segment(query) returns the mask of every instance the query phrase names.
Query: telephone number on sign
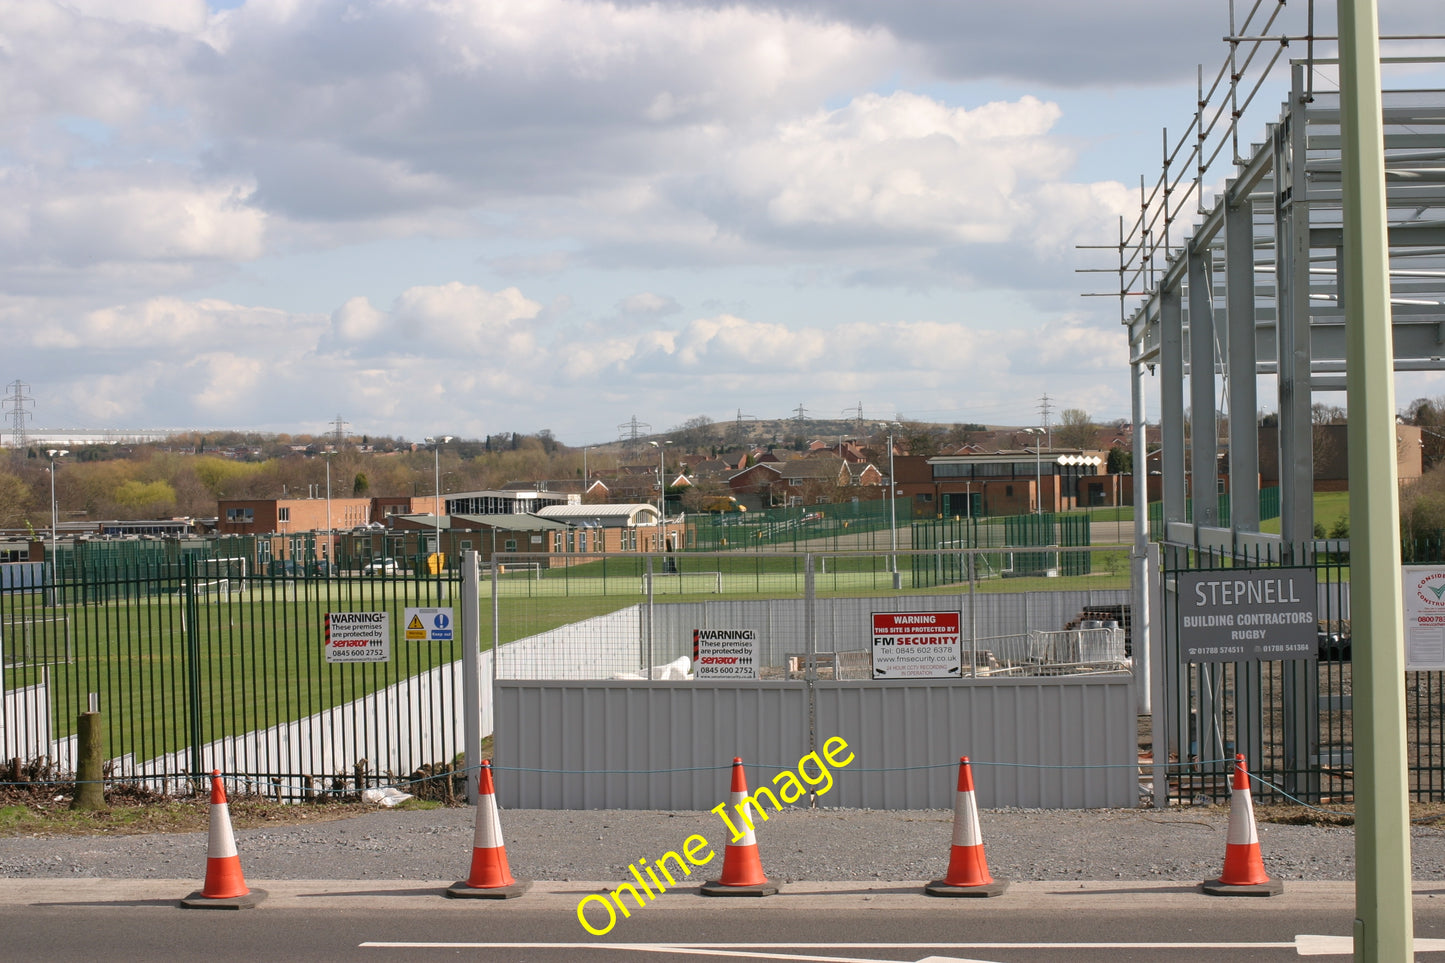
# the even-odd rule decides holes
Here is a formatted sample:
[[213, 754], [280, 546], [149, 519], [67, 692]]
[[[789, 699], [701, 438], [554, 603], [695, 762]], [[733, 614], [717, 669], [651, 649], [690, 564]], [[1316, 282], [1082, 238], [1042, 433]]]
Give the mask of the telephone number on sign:
[[1199, 655], [1216, 655], [1243, 654], [1246, 648], [1242, 646], [1212, 646], [1210, 647], [1195, 647], [1190, 650], [1192, 654]]

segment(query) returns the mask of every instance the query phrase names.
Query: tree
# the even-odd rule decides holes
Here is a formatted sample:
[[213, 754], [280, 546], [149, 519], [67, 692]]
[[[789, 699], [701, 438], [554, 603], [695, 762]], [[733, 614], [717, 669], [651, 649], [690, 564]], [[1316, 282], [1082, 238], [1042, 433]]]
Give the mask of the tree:
[[1108, 452], [1106, 467], [1107, 472], [1111, 474], [1131, 474], [1133, 469], [1133, 452], [1121, 445], [1114, 445]]
[[1092, 449], [1097, 442], [1098, 429], [1087, 412], [1080, 409], [1065, 409], [1061, 414], [1059, 425], [1053, 431], [1056, 447], [1083, 449]]

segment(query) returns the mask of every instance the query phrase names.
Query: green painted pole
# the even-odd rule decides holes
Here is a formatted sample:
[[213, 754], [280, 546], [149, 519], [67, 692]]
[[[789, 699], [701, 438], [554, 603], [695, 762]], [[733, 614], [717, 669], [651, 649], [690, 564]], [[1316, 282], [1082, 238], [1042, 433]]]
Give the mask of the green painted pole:
[[1344, 254], [1342, 277], [1348, 349], [1347, 381], [1351, 551], [1356, 839], [1356, 919], [1354, 925], [1354, 959], [1371, 963], [1414, 959], [1404, 687], [1404, 658], [1394, 394], [1378, 24], [1375, 0], [1341, 0], [1338, 8], [1341, 76]]

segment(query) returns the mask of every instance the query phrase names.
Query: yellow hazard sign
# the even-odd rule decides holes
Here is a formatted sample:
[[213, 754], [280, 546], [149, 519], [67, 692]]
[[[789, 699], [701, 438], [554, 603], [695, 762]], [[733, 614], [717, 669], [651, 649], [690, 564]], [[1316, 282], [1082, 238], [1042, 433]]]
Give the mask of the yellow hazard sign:
[[411, 618], [407, 623], [405, 627], [404, 634], [405, 639], [409, 641], [414, 640], [424, 641], [428, 638], [428, 633], [418, 614], [413, 613]]

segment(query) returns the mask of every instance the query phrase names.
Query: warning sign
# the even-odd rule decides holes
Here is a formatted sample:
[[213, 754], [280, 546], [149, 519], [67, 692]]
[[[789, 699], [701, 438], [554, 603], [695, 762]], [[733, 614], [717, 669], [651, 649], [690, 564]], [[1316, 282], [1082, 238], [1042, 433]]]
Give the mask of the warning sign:
[[453, 641], [454, 637], [452, 608], [448, 607], [409, 607], [404, 610], [404, 640], [409, 641]]
[[928, 612], [924, 613], [872, 613], [873, 679], [910, 678], [961, 678], [961, 617], [959, 612]]
[[389, 662], [389, 612], [328, 612], [325, 617], [325, 641], [326, 659], [327, 663], [378, 662]]
[[694, 677], [698, 679], [757, 679], [757, 636], [752, 629], [733, 628], [729, 629], [695, 629], [693, 643]]

